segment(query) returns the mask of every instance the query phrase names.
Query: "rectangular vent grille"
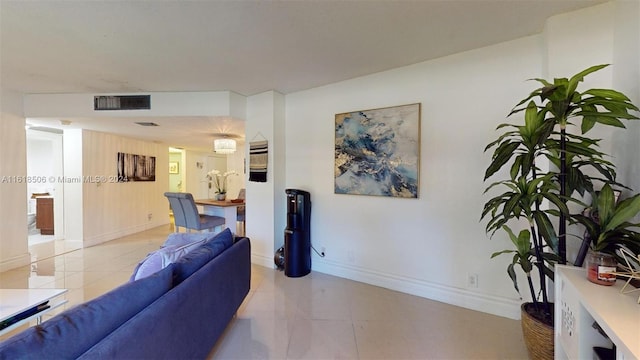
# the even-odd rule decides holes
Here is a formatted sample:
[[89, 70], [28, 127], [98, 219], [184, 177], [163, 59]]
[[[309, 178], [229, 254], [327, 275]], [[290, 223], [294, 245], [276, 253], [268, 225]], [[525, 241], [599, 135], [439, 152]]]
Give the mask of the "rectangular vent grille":
[[135, 122], [135, 124], [137, 124], [141, 126], [148, 126], [153, 127], [160, 126], [156, 123], [152, 122]]
[[150, 95], [125, 95], [121, 96], [94, 96], [94, 110], [98, 111], [105, 110], [135, 110], [150, 109]]

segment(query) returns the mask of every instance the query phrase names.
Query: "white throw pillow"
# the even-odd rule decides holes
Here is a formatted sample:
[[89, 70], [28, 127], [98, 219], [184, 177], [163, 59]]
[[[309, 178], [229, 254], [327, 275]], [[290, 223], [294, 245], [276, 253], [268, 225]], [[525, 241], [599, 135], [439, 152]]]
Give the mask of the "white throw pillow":
[[164, 247], [148, 255], [138, 266], [134, 271], [131, 280], [137, 280], [151, 275], [164, 268], [170, 264], [176, 261], [194, 249], [202, 245], [205, 239], [199, 241], [191, 242], [185, 245], [177, 246], [179, 245], [172, 245]]

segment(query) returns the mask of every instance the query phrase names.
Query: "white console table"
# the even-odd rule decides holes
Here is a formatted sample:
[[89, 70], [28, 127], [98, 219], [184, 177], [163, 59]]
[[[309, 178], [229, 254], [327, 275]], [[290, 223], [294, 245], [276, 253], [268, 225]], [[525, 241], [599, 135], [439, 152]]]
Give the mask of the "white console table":
[[[625, 282], [618, 280], [614, 286], [604, 286], [591, 283], [586, 279], [586, 269], [569, 266], [556, 265], [555, 276], [555, 359], [594, 359], [593, 347], [599, 346], [611, 348], [613, 343], [616, 347], [616, 359], [626, 360], [640, 359], [640, 306], [637, 302], [638, 293], [623, 294], [619, 292]], [[592, 326], [595, 321], [607, 335], [610, 340], [606, 339]]]
[[67, 292], [67, 289], [0, 289], [0, 323], [46, 302], [49, 307], [16, 322], [0, 331], [0, 335], [4, 334], [27, 322], [34, 320], [39, 324], [43, 315], [66, 303], [67, 299], [55, 299]]

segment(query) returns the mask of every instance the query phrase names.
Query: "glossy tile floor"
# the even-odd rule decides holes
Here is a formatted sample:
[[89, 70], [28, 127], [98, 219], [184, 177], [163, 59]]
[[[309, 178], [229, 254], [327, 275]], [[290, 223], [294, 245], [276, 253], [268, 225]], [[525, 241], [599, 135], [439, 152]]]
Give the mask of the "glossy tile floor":
[[[236, 316], [209, 355], [209, 359], [526, 359], [527, 355], [521, 335], [520, 322], [465, 309], [357, 282], [315, 272], [301, 278], [288, 278], [280, 271], [253, 265], [251, 290]], [[127, 281], [135, 266], [146, 254], [158, 248], [171, 230], [167, 227], [160, 227], [89, 248], [70, 251], [60, 255], [48, 257], [47, 252], [55, 248], [54, 243], [38, 248], [39, 244], [32, 247], [32, 254], [37, 261], [27, 267], [0, 273], [0, 288], [68, 288], [66, 309], [96, 297]]]

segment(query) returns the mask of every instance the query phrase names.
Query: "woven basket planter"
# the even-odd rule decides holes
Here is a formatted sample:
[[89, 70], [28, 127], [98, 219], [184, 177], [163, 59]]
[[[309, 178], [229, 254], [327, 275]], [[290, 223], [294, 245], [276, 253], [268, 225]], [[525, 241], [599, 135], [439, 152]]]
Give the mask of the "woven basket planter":
[[554, 359], [554, 327], [543, 323], [533, 317], [524, 308], [531, 303], [525, 303], [521, 305], [521, 322], [524, 340], [529, 354], [529, 357], [534, 360], [539, 360]]

